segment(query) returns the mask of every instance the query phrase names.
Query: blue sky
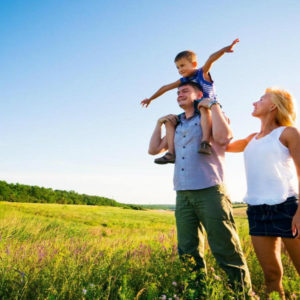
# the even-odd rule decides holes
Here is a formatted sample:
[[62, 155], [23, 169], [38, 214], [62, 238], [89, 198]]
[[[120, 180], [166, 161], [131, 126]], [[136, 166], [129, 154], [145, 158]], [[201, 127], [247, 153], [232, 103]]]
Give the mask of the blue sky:
[[[154, 93], [161, 85], [174, 81], [179, 78], [173, 62], [175, 55], [182, 50], [191, 49], [197, 52], [200, 67], [210, 54], [227, 45], [238, 37], [240, 41], [233, 54], [227, 54], [214, 64], [211, 71], [223, 109], [230, 118], [235, 138], [242, 138], [259, 129], [259, 121], [251, 117], [252, 103], [260, 97], [267, 86], [279, 86], [292, 92], [296, 99], [300, 99], [299, 52], [300, 5], [299, 1], [144, 1], [57, 1], [12, 1], [0, 2], [0, 95], [1, 99], [0, 122], [1, 133], [0, 146], [0, 180], [76, 191], [110, 197], [122, 202], [135, 203], [174, 203], [175, 194], [172, 190], [173, 166], [156, 166], [147, 152], [149, 140], [156, 121], [162, 115], [181, 112], [176, 103], [176, 91], [171, 91], [156, 100], [145, 110], [139, 106], [140, 101]], [[233, 201], [241, 201], [245, 190], [245, 183], [242, 154], [229, 154], [227, 158], [227, 183]]]

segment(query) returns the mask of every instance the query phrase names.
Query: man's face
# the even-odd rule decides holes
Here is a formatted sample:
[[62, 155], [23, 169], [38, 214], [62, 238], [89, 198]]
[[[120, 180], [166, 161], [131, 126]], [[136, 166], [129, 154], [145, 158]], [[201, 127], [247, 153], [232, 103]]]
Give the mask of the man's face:
[[185, 58], [182, 58], [175, 62], [175, 63], [179, 73], [182, 77], [188, 77], [192, 75], [195, 71], [197, 66], [197, 62], [192, 62]]
[[194, 88], [192, 86], [188, 85], [184, 85], [184, 86], [179, 87], [177, 93], [177, 101], [180, 107], [183, 108], [193, 107], [193, 103], [195, 99], [201, 98], [201, 92], [196, 92]]

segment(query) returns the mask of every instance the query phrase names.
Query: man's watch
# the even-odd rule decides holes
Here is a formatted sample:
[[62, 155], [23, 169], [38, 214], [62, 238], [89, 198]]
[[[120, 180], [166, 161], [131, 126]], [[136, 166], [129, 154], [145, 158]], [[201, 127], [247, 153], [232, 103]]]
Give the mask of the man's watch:
[[217, 104], [222, 108], [221, 104], [216, 100], [211, 100], [210, 102], [209, 100], [208, 107], [210, 110], [213, 105]]

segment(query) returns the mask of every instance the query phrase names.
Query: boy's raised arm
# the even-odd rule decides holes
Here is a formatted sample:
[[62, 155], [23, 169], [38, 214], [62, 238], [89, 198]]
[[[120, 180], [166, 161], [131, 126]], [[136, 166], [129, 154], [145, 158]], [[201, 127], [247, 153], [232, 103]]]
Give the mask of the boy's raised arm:
[[226, 53], [230, 53], [233, 52], [233, 48], [239, 41], [239, 39], [235, 39], [230, 45], [223, 48], [216, 52], [211, 55], [210, 56], [203, 66], [202, 69], [204, 76], [205, 79], [209, 76], [208, 73], [213, 63]]
[[174, 82], [163, 86], [158, 90], [149, 98], [147, 98], [141, 101], [141, 105], [147, 107], [148, 107], [153, 100], [168, 91], [178, 87], [180, 84], [181, 83], [180, 80], [178, 80]]

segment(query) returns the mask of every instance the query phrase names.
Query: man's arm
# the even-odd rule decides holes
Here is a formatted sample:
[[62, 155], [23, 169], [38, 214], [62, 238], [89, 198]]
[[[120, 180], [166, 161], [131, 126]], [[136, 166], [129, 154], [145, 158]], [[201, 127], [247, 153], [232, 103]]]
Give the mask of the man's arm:
[[163, 86], [158, 90], [149, 98], [147, 98], [141, 101], [141, 105], [147, 107], [148, 107], [153, 100], [168, 91], [178, 87], [180, 84], [181, 83], [180, 80], [178, 80], [174, 82]]
[[[230, 141], [233, 137], [232, 132], [227, 119], [221, 109], [220, 105], [217, 103], [215, 104], [214, 104], [210, 107], [211, 111], [212, 121], [212, 137], [215, 142], [222, 146], [226, 146]], [[209, 109], [209, 105], [211, 101], [209, 98], [205, 98], [198, 104], [198, 108], [200, 111], [200, 107], [203, 107]]]
[[174, 115], [168, 115], [163, 117], [158, 120], [151, 138], [149, 146], [148, 153], [151, 155], [155, 155], [168, 150], [168, 146], [166, 137], [161, 138], [161, 126], [167, 121], [169, 121], [176, 125], [178, 116]]
[[208, 81], [211, 81], [210, 77], [208, 73], [210, 71], [212, 64], [226, 53], [230, 53], [233, 52], [233, 48], [239, 41], [239, 39], [235, 39], [229, 46], [227, 46], [212, 54], [205, 63], [202, 68], [204, 79]]

